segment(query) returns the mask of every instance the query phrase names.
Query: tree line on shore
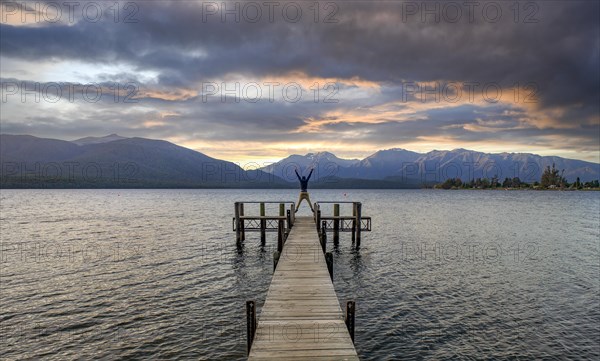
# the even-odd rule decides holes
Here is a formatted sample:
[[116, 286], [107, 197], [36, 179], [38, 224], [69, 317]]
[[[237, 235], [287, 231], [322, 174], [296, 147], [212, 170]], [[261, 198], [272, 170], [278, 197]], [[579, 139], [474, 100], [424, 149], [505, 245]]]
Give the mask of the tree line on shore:
[[448, 178], [442, 183], [436, 184], [433, 188], [442, 189], [493, 189], [497, 188], [510, 189], [567, 189], [571, 190], [584, 189], [595, 189], [600, 188], [600, 184], [599, 180], [585, 182], [581, 182], [579, 176], [574, 183], [569, 183], [563, 175], [564, 170], [560, 172], [553, 163], [552, 167], [548, 166], [544, 171], [539, 182], [528, 183], [523, 181], [518, 177], [511, 178], [507, 177], [503, 180], [495, 176], [490, 179], [484, 178], [471, 179], [470, 181], [463, 181], [459, 178]]

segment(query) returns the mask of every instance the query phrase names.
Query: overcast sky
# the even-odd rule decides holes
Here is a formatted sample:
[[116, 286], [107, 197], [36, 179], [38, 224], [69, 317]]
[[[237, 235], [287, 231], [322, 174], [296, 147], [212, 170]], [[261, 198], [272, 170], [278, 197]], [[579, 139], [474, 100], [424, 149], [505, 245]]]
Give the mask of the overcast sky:
[[191, 1], [53, 2], [3, 2], [0, 30], [2, 99], [1, 132], [65, 139], [111, 134], [165, 139], [219, 158], [236, 161], [264, 161], [280, 159], [288, 155], [327, 150], [347, 158], [362, 158], [377, 150], [396, 147], [419, 151], [461, 148], [492, 152], [531, 152], [600, 162], [600, 34], [598, 1], [485, 2], [385, 1], [320, 2], [318, 7], [313, 1], [233, 2], [204, 2]]

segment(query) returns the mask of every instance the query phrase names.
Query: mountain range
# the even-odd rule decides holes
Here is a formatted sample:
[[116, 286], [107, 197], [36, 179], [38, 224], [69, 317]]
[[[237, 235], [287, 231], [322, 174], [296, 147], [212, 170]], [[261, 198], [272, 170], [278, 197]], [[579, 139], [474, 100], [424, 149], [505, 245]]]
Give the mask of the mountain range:
[[341, 160], [329, 152], [310, 154], [305, 156], [293, 155], [261, 169], [284, 179], [290, 179], [289, 173], [297, 166], [304, 167], [314, 167], [318, 178], [325, 177], [333, 177], [372, 180], [382, 180], [406, 182], [417, 181], [421, 184], [442, 182], [448, 178], [459, 178], [466, 180], [481, 178], [497, 178], [501, 180], [507, 177], [512, 178], [519, 177], [521, 181], [530, 183], [540, 180], [543, 170], [552, 165], [563, 172], [563, 176], [572, 182], [578, 177], [584, 182], [598, 179], [600, 175], [600, 164], [554, 156], [542, 156], [526, 153], [504, 153], [492, 154], [463, 149], [445, 150], [435, 150], [425, 153], [418, 153], [403, 149], [390, 149], [379, 151], [361, 160]]
[[584, 182], [600, 179], [600, 164], [578, 160], [524, 153], [506, 153], [492, 154], [463, 149], [419, 153], [401, 149], [381, 150], [363, 159], [342, 159], [329, 152], [310, 153], [305, 155], [292, 155], [280, 161], [255, 170], [245, 170], [235, 163], [213, 158], [199, 152], [165, 141], [134, 137], [128, 138], [113, 134], [103, 137], [87, 137], [70, 141], [35, 137], [30, 135], [14, 135], [2, 134], [0, 138], [0, 186], [4, 188], [38, 188], [43, 187], [66, 188], [281, 188], [297, 187], [294, 169], [306, 175], [310, 168], [315, 168], [310, 187], [317, 188], [415, 188], [441, 182], [448, 178], [460, 178], [464, 180], [495, 177], [499, 179], [519, 177], [524, 182], [539, 181], [544, 169], [554, 164], [571, 183], [578, 177]]
[[260, 170], [245, 171], [234, 163], [212, 158], [199, 152], [176, 145], [166, 141], [141, 138], [125, 138], [114, 134], [104, 137], [88, 137], [71, 141], [41, 138], [28, 135], [8, 135], [2, 134], [0, 138], [1, 185], [6, 188], [41, 187], [50, 187], [147, 188], [194, 187], [217, 188], [245, 188], [288, 187], [286, 182]]

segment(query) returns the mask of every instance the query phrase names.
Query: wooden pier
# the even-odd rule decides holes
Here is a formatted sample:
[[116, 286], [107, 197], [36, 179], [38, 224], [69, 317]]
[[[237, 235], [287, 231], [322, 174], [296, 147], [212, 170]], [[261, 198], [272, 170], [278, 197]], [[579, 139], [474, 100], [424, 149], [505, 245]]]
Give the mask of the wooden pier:
[[[358, 204], [358, 217], [360, 217], [360, 203], [353, 204], [353, 216], [339, 216], [339, 205], [334, 205], [334, 215], [330, 217], [321, 217], [319, 204], [315, 204], [315, 215], [311, 217], [297, 217], [290, 215], [289, 210], [286, 215], [266, 216], [261, 205], [261, 217], [248, 217], [239, 212], [242, 203], [237, 202], [234, 223], [238, 242], [245, 240], [244, 232], [250, 229], [264, 233], [270, 228], [276, 230], [274, 224], [270, 227], [267, 221], [276, 221], [278, 234], [283, 235], [281, 242], [278, 236], [278, 249], [274, 254], [274, 274], [258, 322], [256, 315], [256, 305], [254, 301], [247, 301], [247, 343], [249, 360], [299, 359], [338, 360], [359, 360], [354, 344], [354, 323], [355, 305], [354, 301], [347, 301], [344, 311], [340, 306], [333, 284], [333, 255], [327, 252], [327, 237], [328, 225], [334, 230], [339, 241], [339, 232], [353, 232], [353, 240], [359, 240], [361, 231], [370, 229], [370, 217], [357, 218], [356, 209]], [[285, 220], [289, 228], [282, 231], [280, 227]], [[259, 227], [249, 227], [249, 222], [253, 223]], [[294, 209], [293, 202], [290, 208]]]

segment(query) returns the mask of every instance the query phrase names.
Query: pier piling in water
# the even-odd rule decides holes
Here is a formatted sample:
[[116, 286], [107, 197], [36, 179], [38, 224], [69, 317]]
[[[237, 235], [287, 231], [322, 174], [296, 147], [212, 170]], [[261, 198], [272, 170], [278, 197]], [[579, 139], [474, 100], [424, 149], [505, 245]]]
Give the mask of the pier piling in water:
[[240, 213], [240, 202], [235, 202], [234, 206], [235, 218], [234, 218], [236, 234], [236, 242], [239, 244], [242, 240], [241, 234]]
[[327, 249], [327, 239], [326, 226], [326, 222], [324, 221], [323, 220], [322, 225], [320, 236], [321, 245], [323, 254], [325, 254]]
[[246, 301], [246, 308], [247, 330], [247, 352], [249, 353], [251, 349], [254, 339], [256, 331], [257, 326], [256, 313], [256, 306], [254, 301]]
[[362, 221], [362, 203], [358, 202], [354, 204], [354, 207], [356, 207], [356, 214], [355, 219], [357, 224], [356, 229], [356, 243], [355, 245], [356, 249], [360, 249], [361, 239], [361, 235], [362, 225], [361, 227]]
[[274, 251], [273, 256], [273, 260], [274, 264], [273, 271], [275, 271], [279, 260], [280, 258], [281, 253], [278, 251]]
[[321, 211], [322, 210], [318, 209], [316, 211], [316, 217], [315, 215], [316, 220], [315, 220], [317, 231], [320, 231], [321, 219]]
[[353, 203], [353, 208], [352, 231], [352, 235], [351, 240], [353, 244], [355, 244], [356, 236], [356, 230], [357, 226], [356, 217], [356, 207]]
[[355, 324], [355, 302], [353, 301], [348, 301], [346, 305], [345, 323], [351, 338], [351, 339], [354, 344]]
[[326, 252], [325, 254], [325, 258], [328, 270], [328, 271], [332, 282], [333, 280], [333, 254], [330, 252]]
[[284, 225], [284, 221], [283, 219], [279, 219], [278, 222], [278, 252], [282, 252], [284, 243], [284, 237], [285, 232]]
[[[245, 239], [245, 235], [244, 222], [241, 222], [240, 225], [241, 240], [244, 241]], [[240, 202], [239, 207], [239, 211], [240, 217], [243, 217], [244, 215], [244, 203], [242, 202]]]
[[334, 233], [333, 242], [336, 247], [339, 243], [339, 238], [340, 222], [339, 218], [340, 214], [340, 205], [336, 203], [335, 205], [334, 203], [334, 212], [333, 229]]
[[260, 223], [260, 228], [261, 244], [264, 245], [266, 240], [266, 226], [265, 211], [265, 205], [264, 203], [260, 203], [260, 218], [261, 216]]

